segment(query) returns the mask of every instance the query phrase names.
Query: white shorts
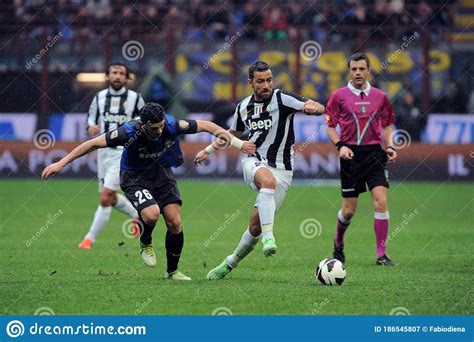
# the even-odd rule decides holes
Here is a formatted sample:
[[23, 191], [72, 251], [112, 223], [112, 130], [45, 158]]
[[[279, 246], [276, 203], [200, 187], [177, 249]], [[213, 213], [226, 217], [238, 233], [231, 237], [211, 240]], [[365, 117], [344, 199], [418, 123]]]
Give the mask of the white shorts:
[[120, 163], [121, 157], [123, 150], [122, 148], [103, 148], [98, 150], [97, 157], [97, 165], [99, 184], [99, 193], [104, 187], [117, 192], [120, 188]]
[[259, 160], [255, 157], [244, 157], [242, 160], [242, 168], [243, 172], [244, 180], [253, 190], [258, 191], [258, 189], [254, 182], [255, 173], [260, 169], [264, 167], [271, 171], [274, 176], [276, 180], [275, 199], [276, 209], [278, 209], [283, 201], [290, 186], [292, 182], [293, 171], [277, 169], [267, 165], [265, 162]]

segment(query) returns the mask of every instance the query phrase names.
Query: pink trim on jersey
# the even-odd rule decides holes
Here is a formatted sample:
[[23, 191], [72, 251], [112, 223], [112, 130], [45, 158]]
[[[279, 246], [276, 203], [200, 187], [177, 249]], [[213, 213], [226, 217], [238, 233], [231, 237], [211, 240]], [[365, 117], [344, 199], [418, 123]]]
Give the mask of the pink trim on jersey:
[[335, 127], [339, 125], [341, 132], [341, 140], [344, 144], [353, 145], [366, 145], [381, 144], [383, 141], [383, 132], [382, 128], [395, 123], [395, 117], [393, 111], [392, 106], [385, 93], [379, 89], [369, 85], [366, 89], [362, 91], [354, 88], [350, 82], [348, 86], [340, 88], [332, 94], [326, 107], [326, 124], [331, 127]]

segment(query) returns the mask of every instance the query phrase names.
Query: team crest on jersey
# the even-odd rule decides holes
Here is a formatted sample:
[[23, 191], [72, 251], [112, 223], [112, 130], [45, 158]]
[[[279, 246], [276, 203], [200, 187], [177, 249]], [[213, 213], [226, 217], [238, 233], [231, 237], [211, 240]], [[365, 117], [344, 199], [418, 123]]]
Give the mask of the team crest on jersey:
[[187, 121], [183, 120], [179, 120], [179, 127], [183, 130], [187, 130], [189, 127], [189, 123]]
[[357, 105], [359, 109], [360, 113], [365, 114], [367, 112], [366, 108], [367, 107], [365, 106], [370, 104], [370, 102], [356, 102], [355, 105]]
[[110, 138], [113, 139], [114, 139], [118, 137], [118, 130], [115, 130], [111, 133]]

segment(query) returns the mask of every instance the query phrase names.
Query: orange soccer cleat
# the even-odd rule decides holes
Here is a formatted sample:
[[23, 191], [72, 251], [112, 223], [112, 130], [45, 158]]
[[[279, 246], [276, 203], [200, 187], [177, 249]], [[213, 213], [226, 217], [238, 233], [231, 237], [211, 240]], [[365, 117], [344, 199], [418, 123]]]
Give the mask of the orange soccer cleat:
[[92, 248], [92, 244], [93, 244], [92, 240], [88, 239], [84, 239], [79, 245], [80, 250], [81, 249], [90, 250]]

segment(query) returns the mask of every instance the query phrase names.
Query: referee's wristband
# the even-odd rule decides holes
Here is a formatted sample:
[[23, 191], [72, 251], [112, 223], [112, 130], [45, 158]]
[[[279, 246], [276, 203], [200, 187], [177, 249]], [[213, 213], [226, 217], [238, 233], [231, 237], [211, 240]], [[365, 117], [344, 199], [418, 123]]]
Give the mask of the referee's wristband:
[[209, 154], [211, 154], [217, 150], [212, 146], [212, 142], [211, 144], [207, 146], [204, 150]]
[[335, 144], [335, 146], [339, 152], [340, 150], [344, 145], [344, 144], [341, 140], [339, 141]]

